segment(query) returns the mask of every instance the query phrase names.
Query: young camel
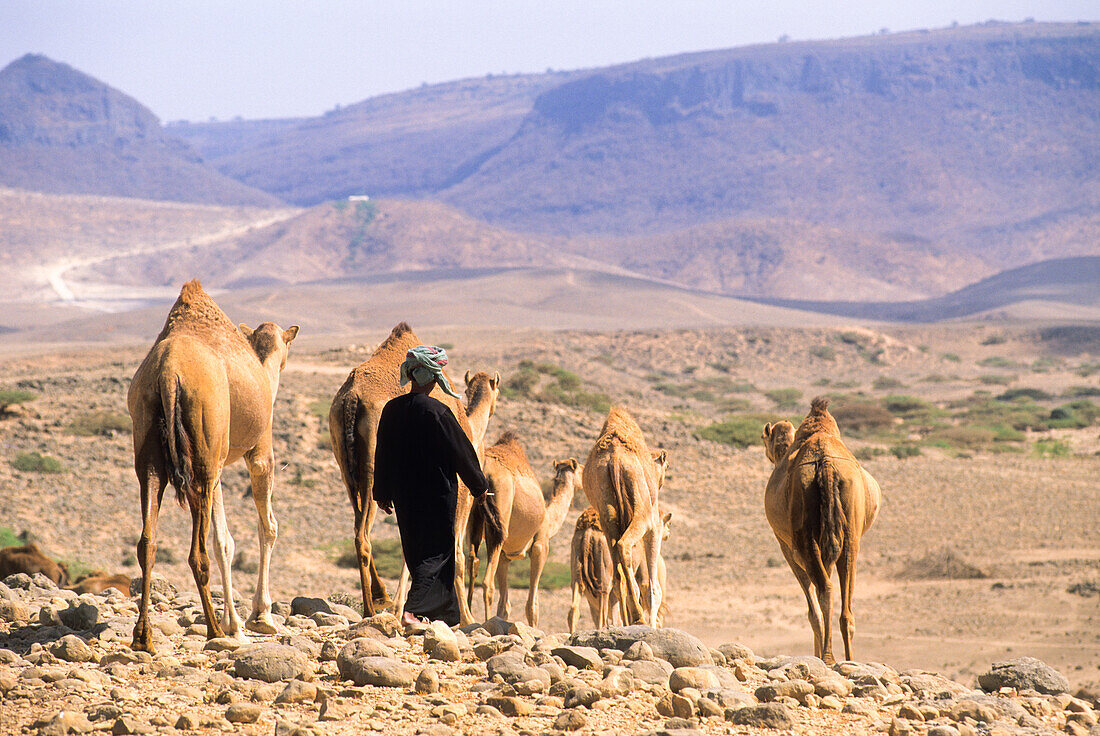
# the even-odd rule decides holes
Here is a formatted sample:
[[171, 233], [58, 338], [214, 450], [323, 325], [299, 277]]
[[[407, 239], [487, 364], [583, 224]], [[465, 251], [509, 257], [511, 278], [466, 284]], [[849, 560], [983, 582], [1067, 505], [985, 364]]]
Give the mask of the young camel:
[[[284, 331], [267, 321], [254, 330], [242, 324], [237, 329], [196, 280], [185, 283], [153, 347], [137, 370], [128, 392], [128, 407], [132, 420], [136, 471], [140, 488], [143, 528], [137, 551], [143, 579], [139, 618], [134, 629], [133, 648], [153, 652], [148, 610], [156, 543], [156, 528], [163, 492], [170, 479], [176, 490], [178, 503], [192, 512], [192, 537], [188, 560], [198, 587], [209, 638], [240, 634], [240, 618], [235, 607], [230, 567], [235, 546], [226, 524], [221, 483], [222, 468], [242, 458], [248, 463], [253, 497], [259, 516], [260, 561], [257, 587], [247, 628], [262, 633], [275, 633], [268, 587], [270, 554], [279, 528], [271, 506], [274, 466], [272, 443], [272, 409], [290, 344], [299, 330], [295, 325]], [[205, 541], [212, 517], [215, 554], [224, 585], [224, 609], [221, 621], [215, 614], [209, 588], [209, 561]]]
[[[408, 391], [400, 385], [400, 366], [410, 349], [422, 343], [406, 322], [400, 322], [367, 360], [354, 369], [334, 397], [330, 408], [329, 423], [332, 448], [353, 508], [354, 516], [355, 551], [359, 568], [364, 610], [369, 616], [392, 604], [374, 563], [370, 539], [377, 508], [372, 491], [373, 487], [377, 428], [382, 410], [388, 401]], [[430, 394], [450, 408], [480, 454], [480, 447], [499, 392], [499, 375], [491, 378], [484, 372], [472, 377], [467, 373], [467, 384], [478, 388], [478, 403], [471, 403], [469, 414], [463, 404], [437, 387]], [[456, 527], [464, 532], [471, 502], [469, 491], [460, 483]], [[397, 597], [400, 616], [407, 571], [403, 569]], [[461, 591], [461, 557], [456, 557], [457, 590]], [[456, 545], [461, 549], [461, 536], [457, 536]], [[458, 517], [462, 518], [462, 526], [458, 528]], [[460, 595], [460, 607], [465, 597]]]
[[[589, 507], [578, 517], [571, 545], [570, 568], [571, 572], [572, 602], [567, 618], [570, 635], [575, 633], [580, 613], [580, 602], [583, 597], [588, 601], [594, 627], [602, 619], [612, 622], [618, 601], [618, 594], [612, 587], [612, 563], [610, 550], [599, 522], [599, 516], [594, 508]], [[662, 514], [662, 543], [669, 538], [672, 512]], [[642, 566], [641, 557], [634, 563], [644, 582], [638, 583], [645, 596], [648, 590], [648, 576]], [[658, 558], [658, 581], [662, 591], [666, 591], [666, 569], [662, 558]], [[667, 603], [663, 598], [658, 614], [658, 624], [662, 625], [668, 613]]]
[[527, 622], [537, 628], [539, 617], [538, 586], [548, 553], [549, 541], [560, 529], [570, 506], [579, 477], [578, 462], [572, 458], [554, 463], [555, 474], [551, 498], [548, 505], [516, 434], [507, 431], [484, 453], [483, 468], [492, 498], [503, 524], [504, 539], [495, 538], [485, 530], [480, 509], [475, 509], [470, 522], [468, 603], [472, 610], [472, 599], [478, 564], [476, 553], [482, 537], [486, 542], [486, 565], [483, 586], [485, 616], [488, 620], [494, 595], [493, 579], [501, 592], [496, 615], [507, 620], [510, 615], [508, 577], [509, 561], [530, 556], [530, 579], [526, 608]]
[[851, 608], [857, 559], [861, 538], [874, 522], [880, 503], [881, 493], [879, 485], [859, 463], [841, 440], [838, 426], [827, 410], [828, 399], [816, 398], [797, 431], [786, 421], [764, 425], [763, 436], [767, 457], [775, 464], [764, 494], [766, 516], [787, 561], [804, 592], [808, 607], [808, 616], [814, 635], [814, 654], [830, 665], [834, 663], [831, 642], [832, 570], [836, 566], [840, 586], [841, 602], [840, 625], [847, 660], [851, 660], [854, 619]]
[[[660, 581], [653, 577], [644, 607], [641, 600], [633, 559], [633, 547], [642, 542], [646, 570], [656, 570], [660, 556], [661, 538], [658, 496], [667, 465], [667, 454], [662, 451], [652, 456], [636, 421], [623, 409], [613, 406], [604, 424], [599, 438], [589, 455], [583, 471], [583, 486], [589, 502], [597, 511], [614, 563], [614, 585], [618, 590], [624, 622], [656, 624], [663, 594]], [[604, 629], [609, 623], [603, 616], [597, 626]]]

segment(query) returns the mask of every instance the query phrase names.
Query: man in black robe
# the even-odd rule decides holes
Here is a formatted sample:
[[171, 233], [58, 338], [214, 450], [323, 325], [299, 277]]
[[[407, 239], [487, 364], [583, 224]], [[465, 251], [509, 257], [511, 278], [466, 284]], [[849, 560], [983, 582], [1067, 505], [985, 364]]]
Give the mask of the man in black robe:
[[401, 368], [401, 384], [412, 382], [411, 392], [391, 400], [384, 408], [378, 425], [373, 492], [374, 499], [386, 514], [396, 510], [404, 557], [412, 580], [404, 608], [406, 623], [413, 623], [419, 618], [443, 621], [452, 626], [460, 622], [460, 609], [454, 587], [455, 545], [454, 527], [458, 490], [456, 475], [461, 477], [475, 499], [480, 499], [488, 488], [476, 451], [451, 410], [443, 403], [428, 395], [437, 382], [444, 391], [458, 398], [441, 370], [448, 360], [443, 348], [419, 346], [410, 350]]

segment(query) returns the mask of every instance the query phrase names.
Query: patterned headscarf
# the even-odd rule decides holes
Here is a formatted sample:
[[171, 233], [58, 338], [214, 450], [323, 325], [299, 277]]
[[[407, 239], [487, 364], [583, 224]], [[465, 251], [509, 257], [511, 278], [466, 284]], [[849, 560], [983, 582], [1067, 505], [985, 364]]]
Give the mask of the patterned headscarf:
[[452, 388], [443, 371], [448, 362], [446, 351], [438, 346], [430, 346], [420, 345], [409, 350], [400, 368], [400, 385], [404, 386], [409, 383], [410, 379], [422, 386], [436, 380], [444, 392], [456, 398], [462, 398]]

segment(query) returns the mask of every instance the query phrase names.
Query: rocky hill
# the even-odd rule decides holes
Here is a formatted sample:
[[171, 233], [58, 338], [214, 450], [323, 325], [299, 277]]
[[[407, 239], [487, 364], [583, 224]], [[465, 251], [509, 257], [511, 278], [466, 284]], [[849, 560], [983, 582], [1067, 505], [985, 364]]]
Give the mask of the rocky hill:
[[27, 54], [0, 71], [0, 185], [54, 193], [81, 193], [222, 204], [277, 205], [278, 199], [222, 175], [207, 166], [187, 144], [166, 135], [155, 115], [135, 100], [89, 76], [43, 56]]

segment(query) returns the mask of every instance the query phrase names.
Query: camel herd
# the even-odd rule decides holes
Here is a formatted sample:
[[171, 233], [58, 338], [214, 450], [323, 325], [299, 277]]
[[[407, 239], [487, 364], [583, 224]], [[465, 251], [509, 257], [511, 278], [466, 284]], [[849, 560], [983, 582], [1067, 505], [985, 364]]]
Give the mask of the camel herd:
[[[269, 562], [279, 528], [272, 509], [273, 474], [272, 419], [279, 378], [298, 328], [282, 329], [268, 321], [255, 328], [235, 326], [195, 280], [185, 284], [154, 344], [135, 375], [128, 394], [143, 525], [137, 553], [142, 573], [140, 608], [131, 646], [152, 652], [152, 632], [148, 614], [158, 515], [164, 490], [171, 482], [180, 505], [192, 513], [192, 537], [188, 560], [199, 591], [209, 637], [243, 635], [242, 629], [274, 634], [269, 587]], [[532, 626], [539, 622], [538, 585], [552, 537], [560, 530], [579, 483], [591, 506], [578, 518], [571, 543], [572, 604], [567, 618], [570, 632], [577, 628], [581, 598], [588, 601], [596, 627], [609, 626], [617, 612], [622, 622], [660, 626], [665, 614], [666, 571], [660, 548], [669, 535], [672, 513], [664, 513], [658, 500], [669, 461], [666, 451], [650, 449], [638, 424], [624, 409], [612, 408], [583, 466], [572, 457], [555, 461], [552, 491], [547, 501], [518, 437], [509, 432], [487, 447], [486, 432], [500, 393], [500, 374], [466, 373], [466, 403], [435, 389], [431, 394], [451, 409], [479, 455], [504, 531], [492, 534], [461, 483], [455, 518], [455, 580], [463, 625], [474, 621], [473, 594], [482, 544], [485, 550], [484, 611], [488, 618], [497, 594], [496, 615], [509, 618], [507, 571], [511, 559], [531, 558], [526, 618]], [[815, 399], [808, 417], [796, 428], [787, 421], [764, 426], [762, 439], [773, 470], [765, 491], [765, 513], [789, 565], [806, 596], [816, 655], [831, 663], [832, 571], [836, 567], [840, 586], [840, 626], [847, 658], [851, 660], [854, 623], [851, 604], [860, 539], [874, 521], [880, 501], [880, 487], [845, 446], [825, 399]], [[383, 405], [400, 394], [399, 365], [419, 340], [406, 323], [400, 323], [366, 361], [352, 370], [333, 398], [329, 418], [332, 449], [351, 503], [364, 610], [367, 616], [392, 605], [400, 614], [409, 576], [405, 569], [392, 599], [376, 569], [370, 539], [377, 508], [372, 493], [377, 427]], [[243, 625], [235, 608], [231, 574], [234, 544], [226, 523], [221, 480], [222, 468], [240, 458], [247, 463], [258, 516], [260, 563], [251, 613]], [[216, 614], [209, 587], [208, 529], [225, 591], [221, 617]]]

